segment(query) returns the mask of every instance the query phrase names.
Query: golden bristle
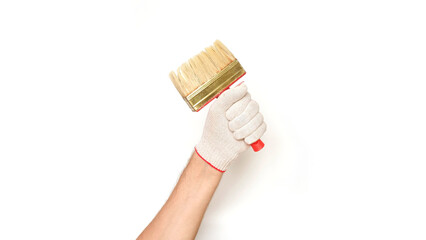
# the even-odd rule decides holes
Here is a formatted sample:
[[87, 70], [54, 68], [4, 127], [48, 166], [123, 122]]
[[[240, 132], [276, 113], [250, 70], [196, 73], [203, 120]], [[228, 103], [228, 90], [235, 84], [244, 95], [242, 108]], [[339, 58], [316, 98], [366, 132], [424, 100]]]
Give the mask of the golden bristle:
[[197, 55], [193, 57], [183, 64], [177, 69], [176, 73], [172, 71], [169, 76], [176, 88], [183, 97], [187, 96], [193, 92], [200, 86], [212, 78], [228, 65], [235, 60], [236, 60], [232, 53], [225, 47], [226, 46], [217, 39], [212, 46], [208, 47], [203, 51]]
[[179, 82], [178, 77], [177, 77], [175, 72], [173, 71], [171, 72], [170, 72], [169, 76], [173, 83], [175, 87], [181, 95], [183, 95], [183, 91], [184, 92], [181, 87], [181, 84]]
[[205, 50], [207, 54], [215, 66], [219, 69], [219, 67], [221, 64], [221, 62], [225, 62], [227, 61], [225, 57], [217, 52], [218, 51], [214, 49], [213, 46], [209, 46], [211, 47], [207, 47]]
[[230, 61], [231, 62], [235, 60], [235, 57], [233, 55], [223, 43], [218, 40], [217, 39], [214, 43], [214, 46], [218, 49], [220, 53], [224, 54]]

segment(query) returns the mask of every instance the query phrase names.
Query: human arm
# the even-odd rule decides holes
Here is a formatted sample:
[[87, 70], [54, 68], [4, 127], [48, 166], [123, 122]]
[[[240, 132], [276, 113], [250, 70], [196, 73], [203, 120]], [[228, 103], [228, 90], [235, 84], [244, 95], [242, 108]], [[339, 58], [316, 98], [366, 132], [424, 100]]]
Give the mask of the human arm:
[[204, 162], [196, 152], [194, 152], [169, 198], [157, 215], [141, 234], [137, 240], [149, 240], [153, 239], [157, 240], [166, 239], [194, 239], [196, 235], [207, 207], [219, 183], [223, 173], [216, 170]]

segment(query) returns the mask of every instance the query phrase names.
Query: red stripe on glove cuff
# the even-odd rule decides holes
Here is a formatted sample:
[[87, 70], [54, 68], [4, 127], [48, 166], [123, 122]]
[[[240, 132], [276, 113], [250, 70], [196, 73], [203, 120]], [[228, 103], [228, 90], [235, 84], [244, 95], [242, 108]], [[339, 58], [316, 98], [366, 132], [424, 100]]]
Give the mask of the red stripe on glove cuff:
[[213, 168], [218, 171], [222, 173], [226, 172], [223, 170], [221, 170], [212, 165], [212, 164], [202, 157], [198, 151], [197, 151], [196, 147], [194, 147], [195, 151], [199, 157], [203, 160]]

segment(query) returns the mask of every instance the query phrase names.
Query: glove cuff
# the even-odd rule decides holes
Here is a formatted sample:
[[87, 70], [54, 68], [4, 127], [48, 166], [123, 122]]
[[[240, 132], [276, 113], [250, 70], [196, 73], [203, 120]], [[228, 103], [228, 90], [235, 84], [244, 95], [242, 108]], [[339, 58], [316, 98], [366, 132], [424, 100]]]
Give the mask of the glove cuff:
[[201, 159], [202, 159], [208, 164], [215, 169], [220, 172], [225, 172], [232, 159], [228, 160], [224, 160], [228, 158], [223, 157], [221, 151], [213, 151], [209, 148], [201, 144], [199, 144], [195, 147], [195, 151]]

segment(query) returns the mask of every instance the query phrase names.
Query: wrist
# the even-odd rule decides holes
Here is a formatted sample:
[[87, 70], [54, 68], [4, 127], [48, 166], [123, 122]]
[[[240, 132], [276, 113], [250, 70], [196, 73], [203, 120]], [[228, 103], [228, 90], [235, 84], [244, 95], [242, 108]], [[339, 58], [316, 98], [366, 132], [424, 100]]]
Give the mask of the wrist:
[[221, 178], [223, 174], [223, 172], [216, 169], [212, 165], [207, 162], [195, 151], [194, 152], [187, 166], [187, 170], [188, 170], [193, 173], [193, 177], [196, 178], [199, 183], [203, 182], [205, 183], [201, 185], [207, 184], [208, 186], [208, 182], [215, 182]]

